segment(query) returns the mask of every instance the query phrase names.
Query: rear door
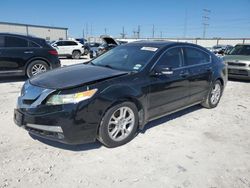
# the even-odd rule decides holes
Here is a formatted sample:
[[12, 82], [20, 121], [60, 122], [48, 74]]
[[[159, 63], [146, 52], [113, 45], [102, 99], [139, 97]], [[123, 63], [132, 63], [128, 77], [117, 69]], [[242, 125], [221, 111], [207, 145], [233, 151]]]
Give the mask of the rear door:
[[183, 51], [181, 47], [176, 47], [166, 50], [155, 65], [154, 70], [158, 66], [162, 66], [170, 68], [174, 72], [170, 75], [159, 75], [151, 76], [151, 80], [149, 92], [148, 97], [148, 111], [149, 119], [153, 119], [186, 106], [188, 102], [189, 98], [189, 88], [188, 73], [188, 69], [183, 66]]
[[202, 101], [207, 94], [209, 90], [211, 81], [212, 73], [212, 63], [210, 54], [203, 50], [195, 47], [186, 47], [184, 48], [185, 66], [188, 67], [190, 88], [189, 87], [190, 93], [190, 98], [189, 103], [191, 104]]
[[27, 39], [20, 37], [14, 36], [10, 36], [6, 35], [5, 37], [4, 35], [4, 47], [1, 48], [0, 66], [1, 72], [2, 73], [20, 73], [24, 72], [24, 70], [27, 60], [34, 56], [34, 51], [29, 46], [29, 42]]
[[65, 49], [65, 54], [71, 55], [74, 49], [78, 49], [78, 44], [76, 42], [72, 41], [65, 41], [64, 43], [65, 47], [64, 45]]
[[56, 47], [55, 47], [59, 55], [65, 55], [66, 53], [64, 41], [59, 41], [55, 43], [56, 45]]

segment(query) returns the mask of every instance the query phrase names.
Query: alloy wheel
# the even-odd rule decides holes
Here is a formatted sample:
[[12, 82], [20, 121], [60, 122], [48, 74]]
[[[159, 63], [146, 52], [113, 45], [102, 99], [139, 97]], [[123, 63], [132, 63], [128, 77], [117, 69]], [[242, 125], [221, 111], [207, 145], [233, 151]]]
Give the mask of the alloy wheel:
[[110, 138], [115, 141], [121, 141], [127, 138], [131, 133], [135, 124], [135, 115], [132, 109], [128, 107], [121, 107], [115, 111], [112, 115], [109, 121], [108, 126], [108, 133]]
[[221, 88], [220, 84], [216, 83], [213, 87], [211, 94], [211, 96], [210, 100], [213, 105], [216, 105], [219, 101], [221, 94]]
[[36, 75], [47, 71], [47, 68], [42, 64], [36, 64], [32, 67], [31, 72], [34, 77]]

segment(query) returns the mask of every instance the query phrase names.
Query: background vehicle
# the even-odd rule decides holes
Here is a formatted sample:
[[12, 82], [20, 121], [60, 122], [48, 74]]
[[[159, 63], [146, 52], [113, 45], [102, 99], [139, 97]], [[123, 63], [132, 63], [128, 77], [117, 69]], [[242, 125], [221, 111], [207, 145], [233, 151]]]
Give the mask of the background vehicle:
[[223, 56], [224, 55], [230, 51], [233, 47], [234, 46], [228, 45], [215, 45], [217, 46], [213, 46], [211, 50], [211, 51], [217, 55]]
[[[15, 111], [15, 122], [32, 133], [46, 138], [68, 143], [75, 144], [87, 142], [92, 142], [97, 139], [105, 145], [109, 147], [115, 147], [126, 143], [133, 139], [138, 129], [143, 129], [146, 123], [152, 120], [188, 107], [197, 104], [201, 104], [207, 108], [213, 108], [217, 106], [227, 81], [226, 68], [224, 63], [212, 53], [204, 48], [193, 44], [169, 42], [137, 42], [123, 45], [117, 47], [96, 58], [87, 65], [81, 64], [63, 68], [43, 74], [30, 80], [23, 85], [22, 93], [18, 100], [18, 105]], [[29, 95], [30, 105], [25, 104], [27, 98], [26, 94], [31, 90], [34, 91], [32, 98]], [[28, 112], [32, 110], [32, 115]]]
[[228, 74], [229, 78], [249, 79], [250, 79], [250, 44], [238, 44], [230, 51], [228, 55], [227, 55], [223, 58], [224, 62], [228, 65]]
[[116, 40], [111, 37], [104, 35], [99, 38], [101, 38], [103, 42], [98, 48], [97, 54], [98, 56], [104, 53], [117, 46], [120, 45]]
[[57, 51], [48, 44], [44, 39], [28, 36], [14, 34], [4, 33], [0, 33], [0, 76], [15, 75], [26, 75], [29, 77], [31, 77], [42, 72], [59, 67], [60, 67], [60, 61], [58, 57]]
[[76, 38], [75, 40], [84, 45], [87, 41], [86, 39], [82, 38]]
[[76, 41], [72, 40], [60, 40], [51, 44], [58, 52], [59, 56], [64, 56], [69, 57], [75, 59], [79, 59], [84, 53], [84, 45]]
[[89, 54], [90, 58], [96, 57], [97, 56], [98, 48], [101, 44], [96, 42], [88, 42], [90, 43], [85, 43], [84, 47], [85, 45], [85, 53], [86, 55]]

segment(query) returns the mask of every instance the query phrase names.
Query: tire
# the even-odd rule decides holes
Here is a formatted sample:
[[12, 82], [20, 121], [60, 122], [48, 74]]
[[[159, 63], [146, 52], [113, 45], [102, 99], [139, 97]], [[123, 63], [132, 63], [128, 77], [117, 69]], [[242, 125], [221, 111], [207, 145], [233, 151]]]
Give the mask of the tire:
[[[127, 143], [133, 139], [136, 133], [138, 128], [138, 124], [139, 120], [137, 107], [132, 103], [130, 102], [123, 102], [125, 103], [118, 104], [109, 109], [104, 116], [100, 125], [98, 139], [101, 143], [107, 147], [111, 148], [116, 147], [123, 145]], [[125, 112], [125, 116], [119, 113], [124, 112]], [[117, 121], [114, 120], [116, 119]]]
[[81, 52], [77, 50], [78, 51], [73, 51], [72, 56], [73, 59], [80, 59], [81, 55]]
[[49, 67], [48, 65], [45, 61], [39, 60], [34, 60], [36, 61], [32, 61], [31, 64], [30, 62], [26, 70], [26, 75], [30, 78], [36, 75], [47, 71], [48, 69], [49, 71]]
[[[222, 83], [218, 80], [216, 80], [212, 85], [206, 99], [203, 103], [201, 103], [202, 106], [209, 109], [217, 107], [218, 104], [220, 100], [222, 95], [223, 89]], [[215, 91], [216, 89], [217, 87], [217, 92]]]

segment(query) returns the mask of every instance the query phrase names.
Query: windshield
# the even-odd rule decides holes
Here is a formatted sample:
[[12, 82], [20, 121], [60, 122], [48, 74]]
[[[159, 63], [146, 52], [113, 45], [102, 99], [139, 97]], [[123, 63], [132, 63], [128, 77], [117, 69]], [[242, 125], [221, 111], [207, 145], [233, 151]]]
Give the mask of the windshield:
[[250, 45], [237, 45], [230, 51], [229, 55], [250, 55]]
[[119, 46], [107, 52], [99, 57], [90, 62], [94, 65], [102, 66], [125, 71], [140, 71], [147, 63], [153, 56], [156, 52], [157, 48], [150, 47], [134, 46]]

